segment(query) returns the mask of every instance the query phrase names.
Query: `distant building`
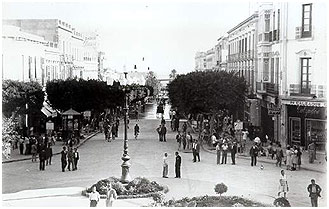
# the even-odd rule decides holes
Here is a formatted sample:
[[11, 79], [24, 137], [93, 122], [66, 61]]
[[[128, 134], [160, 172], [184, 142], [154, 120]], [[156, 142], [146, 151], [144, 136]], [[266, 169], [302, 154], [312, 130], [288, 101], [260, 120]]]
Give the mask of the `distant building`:
[[200, 71], [205, 70], [206, 68], [206, 53], [204, 52], [197, 52], [195, 56], [195, 70]]
[[215, 51], [213, 47], [212, 49], [208, 50], [207, 49], [206, 56], [206, 69], [204, 70], [212, 70], [214, 69], [216, 64], [215, 61]]
[[47, 48], [49, 56], [54, 56], [57, 52], [59, 53], [59, 69], [56, 69], [57, 66], [46, 66], [48, 71], [45, 72], [47, 79], [62, 79], [73, 78], [94, 79], [98, 79], [98, 43], [97, 34], [91, 34], [87, 36], [77, 30], [69, 24], [63, 21], [56, 19], [17, 19], [13, 20], [3, 20], [3, 25], [12, 25], [20, 28], [22, 32], [35, 35], [43, 38], [45, 42], [51, 48]]
[[215, 69], [219, 70], [223, 70], [225, 71], [227, 70], [228, 52], [228, 42], [227, 35], [221, 37], [217, 40], [218, 42], [215, 47], [215, 53], [214, 57], [215, 65]]

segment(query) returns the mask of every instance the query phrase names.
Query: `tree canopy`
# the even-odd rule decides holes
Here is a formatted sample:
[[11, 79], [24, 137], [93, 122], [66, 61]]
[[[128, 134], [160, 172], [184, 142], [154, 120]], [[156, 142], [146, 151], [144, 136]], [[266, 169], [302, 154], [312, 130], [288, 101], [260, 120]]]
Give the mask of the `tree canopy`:
[[169, 97], [172, 104], [175, 107], [181, 112], [187, 113], [215, 113], [221, 110], [226, 109], [233, 113], [242, 108], [245, 101], [245, 97], [247, 86], [244, 79], [238, 76], [235, 72], [217, 71], [196, 71], [183, 75], [179, 75], [168, 85]]
[[114, 108], [117, 106], [122, 106], [124, 99], [124, 93], [122, 89], [117, 85], [111, 86], [107, 86], [106, 82], [99, 81], [95, 80], [76, 80], [73, 79], [69, 80], [56, 80], [48, 82], [46, 87], [47, 97], [52, 106], [57, 109], [63, 111], [72, 108], [80, 112], [90, 110], [102, 111], [106, 108]]
[[[12, 113], [17, 114], [37, 114], [41, 113], [41, 109], [43, 105], [44, 97], [44, 92], [42, 91], [42, 87], [39, 83], [35, 82], [23, 82], [11, 80], [4, 80], [2, 86], [2, 102], [3, 114], [7, 117], [11, 117]], [[26, 109], [26, 104], [28, 104], [28, 109]]]
[[151, 93], [151, 95], [155, 95], [159, 93], [160, 87], [160, 83], [157, 78], [154, 72], [153, 71], [149, 71], [146, 77], [145, 87], [146, 86], [148, 86], [152, 88]]

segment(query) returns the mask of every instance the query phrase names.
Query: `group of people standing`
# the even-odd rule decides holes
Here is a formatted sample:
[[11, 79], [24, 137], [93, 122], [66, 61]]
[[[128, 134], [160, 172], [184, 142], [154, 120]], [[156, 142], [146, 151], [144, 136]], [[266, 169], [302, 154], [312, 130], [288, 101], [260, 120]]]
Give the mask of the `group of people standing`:
[[101, 124], [102, 125], [103, 125], [102, 129], [104, 130], [105, 137], [105, 141], [111, 142], [111, 140], [115, 140], [116, 137], [118, 137], [118, 130], [120, 122], [119, 116], [118, 118], [117, 116], [115, 120], [111, 122], [112, 121], [108, 118], [106, 116]]
[[62, 172], [65, 172], [66, 165], [68, 169], [70, 172], [72, 167], [72, 171], [77, 170], [77, 168], [78, 162], [80, 158], [79, 153], [77, 149], [78, 148], [69, 147], [67, 151], [67, 147], [64, 146], [62, 151], [61, 152], [61, 162]]
[[[181, 178], [181, 165], [182, 161], [181, 157], [178, 152], [175, 152], [175, 178]], [[168, 178], [169, 167], [168, 160], [168, 153], [164, 153], [163, 160], [163, 170], [162, 174], [163, 178]]]
[[[117, 198], [117, 194], [116, 190], [112, 188], [112, 184], [110, 183], [107, 188], [106, 197], [106, 202], [105, 200], [106, 207], [112, 207], [114, 202]], [[89, 194], [90, 206], [91, 207], [97, 207], [97, 205], [100, 200], [100, 195], [98, 191], [97, 191], [95, 186], [93, 186], [92, 189], [91, 193]]]

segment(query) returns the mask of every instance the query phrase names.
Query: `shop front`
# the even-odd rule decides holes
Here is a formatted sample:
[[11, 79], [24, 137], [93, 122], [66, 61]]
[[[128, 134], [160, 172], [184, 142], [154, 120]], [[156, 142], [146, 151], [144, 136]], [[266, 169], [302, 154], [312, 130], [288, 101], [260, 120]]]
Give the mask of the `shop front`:
[[327, 139], [326, 136], [327, 131], [326, 126], [326, 120], [327, 116], [326, 109], [326, 102], [314, 102], [304, 101], [306, 102], [298, 101], [285, 101], [286, 106], [287, 110], [287, 121], [288, 129], [287, 144], [292, 145], [298, 145], [306, 149], [310, 143], [315, 142], [317, 150], [321, 150], [324, 151], [325, 149]]

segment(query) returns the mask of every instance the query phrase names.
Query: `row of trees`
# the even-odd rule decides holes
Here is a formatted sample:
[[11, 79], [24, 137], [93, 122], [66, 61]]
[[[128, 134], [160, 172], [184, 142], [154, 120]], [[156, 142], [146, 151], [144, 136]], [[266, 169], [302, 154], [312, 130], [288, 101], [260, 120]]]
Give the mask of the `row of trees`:
[[230, 115], [231, 114], [238, 116], [244, 106], [247, 87], [245, 80], [234, 72], [218, 71], [196, 71], [182, 75], [177, 75], [175, 79], [168, 85], [169, 97], [173, 107], [177, 108], [178, 111], [187, 115], [190, 114], [196, 115], [197, 114], [202, 114], [211, 115], [211, 125], [216, 115], [223, 110], [228, 110]]

